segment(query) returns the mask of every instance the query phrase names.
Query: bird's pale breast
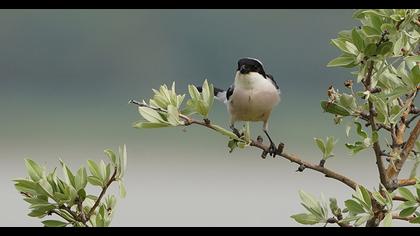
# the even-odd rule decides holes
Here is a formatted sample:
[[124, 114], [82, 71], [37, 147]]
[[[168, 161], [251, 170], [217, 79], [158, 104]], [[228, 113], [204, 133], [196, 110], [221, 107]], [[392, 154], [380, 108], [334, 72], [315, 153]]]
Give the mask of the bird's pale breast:
[[272, 85], [270, 81], [264, 79], [258, 81], [258, 86], [253, 86], [253, 88], [237, 86], [234, 91], [228, 105], [229, 110], [233, 120], [242, 121], [266, 121], [272, 110], [274, 106], [280, 102], [280, 96], [276, 88]]

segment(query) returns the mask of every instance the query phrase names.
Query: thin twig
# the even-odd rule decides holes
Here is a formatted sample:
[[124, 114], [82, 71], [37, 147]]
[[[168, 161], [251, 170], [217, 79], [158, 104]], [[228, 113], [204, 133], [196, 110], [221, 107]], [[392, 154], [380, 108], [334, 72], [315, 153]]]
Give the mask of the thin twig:
[[420, 113], [418, 113], [413, 116], [407, 121], [406, 122], [406, 127], [409, 128], [410, 128], [410, 123], [414, 121], [414, 120], [420, 116]]
[[346, 223], [340, 222], [337, 218], [333, 217], [332, 217], [328, 219], [327, 220], [326, 224], [330, 223], [332, 224], [336, 223], [337, 224], [341, 227], [354, 227], [351, 225]]
[[[358, 184], [354, 181], [349, 178], [331, 170], [327, 168], [301, 160], [297, 155], [291, 155], [286, 153], [281, 150], [277, 149], [276, 155], [281, 156], [293, 162], [305, 167], [319, 172], [325, 174], [326, 177], [335, 179], [345, 184], [351, 188], [355, 190]], [[213, 130], [218, 131], [212, 124], [209, 120], [205, 121], [201, 121], [193, 119], [189, 117], [185, 116], [185, 120], [190, 121], [184, 125], [187, 126], [194, 124], [206, 127]], [[259, 142], [251, 139], [250, 146], [256, 147], [264, 151], [268, 153], [269, 147]], [[140, 106], [148, 107], [154, 109], [154, 108], [146, 104], [137, 102], [131, 99], [129, 103], [131, 103]], [[165, 110], [161, 109], [159, 110], [165, 113]], [[181, 113], [180, 116], [182, 119]], [[90, 214], [87, 215], [90, 216]]]
[[400, 196], [395, 196], [391, 199], [393, 200], [398, 201], [409, 201], [405, 198]]
[[95, 210], [99, 204], [106, 191], [113, 181], [115, 181], [115, 177], [117, 172], [117, 168], [115, 166], [114, 171], [111, 177], [105, 186], [103, 187], [101, 192], [98, 198], [91, 209], [90, 210], [86, 216], [86, 221], [88, 221]]
[[402, 217], [397, 214], [393, 214], [392, 217], [392, 219], [404, 220], [405, 221], [410, 221], [416, 218], [416, 216], [412, 215], [414, 216]]
[[[383, 185], [388, 188], [388, 183], [384, 164], [382, 158], [382, 150], [380, 146], [379, 141], [377, 141], [373, 143], [373, 147], [376, 159], [376, 162], [379, 174], [380, 180]], [[369, 122], [371, 127], [372, 133], [377, 131], [378, 130], [374, 117], [375, 115], [373, 103], [370, 101], [368, 101], [369, 111], [369, 116], [368, 114]], [[371, 61], [368, 67], [368, 71], [365, 79], [364, 80], [365, 89], [370, 91], [371, 87], [371, 80], [372, 72], [374, 67], [374, 63], [375, 62]]]
[[412, 131], [411, 132], [407, 141], [404, 146], [403, 150], [402, 150], [400, 155], [400, 159], [395, 161], [394, 166], [390, 165], [387, 169], [387, 176], [390, 178], [396, 178], [401, 170], [410, 153], [414, 146], [416, 141], [418, 138], [420, 134], [420, 120], [418, 120], [416, 125]]
[[398, 185], [399, 187], [404, 186], [408, 186], [415, 185], [416, 183], [416, 179], [414, 178], [410, 178], [412, 179], [401, 179], [398, 181]]

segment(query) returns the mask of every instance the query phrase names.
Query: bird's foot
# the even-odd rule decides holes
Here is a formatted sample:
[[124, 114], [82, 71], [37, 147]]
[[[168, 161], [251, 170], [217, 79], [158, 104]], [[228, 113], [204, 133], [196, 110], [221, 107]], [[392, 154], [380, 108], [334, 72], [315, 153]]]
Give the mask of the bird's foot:
[[239, 138], [241, 137], [241, 135], [238, 129], [234, 128], [232, 128], [233, 133]]
[[277, 149], [274, 143], [272, 142], [271, 141], [268, 151], [269, 155], [273, 157], [274, 159], [277, 153]]

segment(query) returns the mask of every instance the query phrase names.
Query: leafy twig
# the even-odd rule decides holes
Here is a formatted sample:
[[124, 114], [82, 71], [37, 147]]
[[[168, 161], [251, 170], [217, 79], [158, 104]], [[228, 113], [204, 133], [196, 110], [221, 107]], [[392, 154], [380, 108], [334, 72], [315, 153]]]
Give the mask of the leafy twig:
[[[307, 168], [312, 169], [321, 173], [325, 174], [326, 177], [335, 179], [345, 184], [351, 188], [356, 190], [357, 183], [349, 178], [331, 170], [327, 168], [301, 160], [300, 158], [295, 155], [291, 155], [284, 152], [278, 149], [277, 151], [277, 155], [281, 156], [291, 161]], [[217, 131], [217, 130], [212, 124], [209, 120], [205, 121], [201, 121], [190, 118], [190, 117], [184, 116], [184, 119], [190, 121], [184, 125], [187, 126], [194, 124], [206, 127], [211, 129]], [[268, 153], [269, 147], [255, 140], [251, 140], [250, 145], [258, 148], [264, 151]], [[130, 103], [147, 107], [154, 109], [154, 108], [146, 104], [136, 102], [132, 102], [135, 100], [130, 100]], [[161, 112], [166, 112], [164, 109], [160, 109]], [[181, 115], [180, 116], [182, 119]]]
[[111, 184], [112, 182], [116, 180], [115, 178], [117, 171], [117, 166], [116, 168], [115, 166], [114, 171], [111, 177], [105, 186], [103, 187], [101, 192], [99, 196], [93, 206], [90, 210], [86, 216], [86, 221], [88, 221], [95, 210], [99, 204], [106, 191]]

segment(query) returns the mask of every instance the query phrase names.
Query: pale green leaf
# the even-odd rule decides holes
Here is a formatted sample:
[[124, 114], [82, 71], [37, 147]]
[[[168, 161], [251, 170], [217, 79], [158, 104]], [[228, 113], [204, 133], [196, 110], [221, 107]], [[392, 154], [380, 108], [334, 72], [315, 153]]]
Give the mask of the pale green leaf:
[[386, 227], [391, 227], [392, 225], [392, 212], [388, 212], [385, 216], [383, 220], [383, 226]]
[[43, 223], [45, 227], [64, 227], [70, 223], [68, 223], [56, 220], [46, 220], [41, 222]]
[[366, 212], [365, 211], [361, 205], [354, 200], [350, 199], [345, 201], [345, 205], [350, 212], [354, 214], [358, 214]]
[[148, 107], [138, 107], [139, 111], [143, 118], [150, 122], [155, 123], [165, 123], [165, 121], [164, 121], [159, 113], [153, 109]]
[[30, 159], [25, 159], [25, 163], [29, 177], [35, 182], [40, 180], [44, 176], [44, 172], [43, 168], [34, 161]]
[[414, 201], [416, 201], [416, 197], [411, 193], [411, 191], [404, 187], [400, 187], [399, 189], [398, 187], [398, 190], [401, 195], [401, 196], [410, 201], [416, 202]]
[[170, 126], [170, 124], [164, 123], [160, 123], [144, 122], [138, 122], [133, 125], [134, 128], [159, 128], [166, 127]]
[[301, 224], [309, 225], [313, 225], [314, 224], [319, 223], [319, 219], [313, 215], [311, 214], [301, 213], [303, 214], [296, 214], [291, 216], [294, 220]]

